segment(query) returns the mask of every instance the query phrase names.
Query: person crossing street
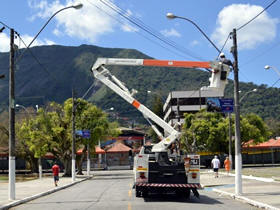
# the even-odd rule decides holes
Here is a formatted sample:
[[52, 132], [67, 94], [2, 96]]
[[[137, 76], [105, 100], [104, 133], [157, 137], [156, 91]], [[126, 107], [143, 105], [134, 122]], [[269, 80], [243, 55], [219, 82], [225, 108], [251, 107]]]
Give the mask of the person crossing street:
[[214, 159], [212, 159], [211, 163], [215, 176], [215, 178], [218, 178], [218, 171], [220, 167], [220, 162], [217, 155], [216, 156], [215, 154]]

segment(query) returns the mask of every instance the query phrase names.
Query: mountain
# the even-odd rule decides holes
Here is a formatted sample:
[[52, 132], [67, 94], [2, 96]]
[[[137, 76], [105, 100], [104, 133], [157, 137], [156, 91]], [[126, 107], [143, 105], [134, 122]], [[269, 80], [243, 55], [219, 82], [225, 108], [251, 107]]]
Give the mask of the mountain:
[[[26, 51], [23, 49], [16, 52], [15, 93], [16, 103], [23, 105], [26, 107], [38, 105], [42, 106], [51, 101], [55, 101], [61, 103], [72, 96], [72, 88], [74, 88], [77, 97], [82, 97], [94, 82], [94, 86], [89, 92], [85, 98], [90, 101], [105, 109], [112, 107], [119, 115], [136, 119], [141, 118], [141, 114], [130, 105], [110, 90], [94, 80], [90, 70], [95, 61], [98, 57], [131, 58], [150, 58], [150, 57], [136, 50], [131, 49], [109, 48], [105, 48], [88, 45], [83, 45], [75, 47], [53, 45], [51, 46], [44, 46], [34, 47]], [[208, 81], [209, 73], [203, 70], [174, 68], [144, 67], [128, 67], [112, 66], [109, 70], [129, 87], [138, 90], [137, 99], [145, 105], [150, 106], [154, 96], [147, 93], [148, 90], [152, 91], [164, 99], [170, 91], [181, 90], [195, 90], [202, 86], [208, 85]], [[252, 112], [256, 113], [265, 119], [275, 119], [280, 120], [280, 93], [279, 88], [272, 88], [265, 85], [258, 85], [251, 83], [246, 83], [240, 82], [241, 95], [257, 87], [258, 91], [247, 95], [241, 103], [241, 113], [247, 113]], [[7, 108], [8, 100], [9, 53], [0, 53], [0, 74], [5, 74], [6, 78], [0, 81], [0, 97], [2, 108]], [[225, 97], [233, 98], [233, 83], [230, 79], [225, 91]]]

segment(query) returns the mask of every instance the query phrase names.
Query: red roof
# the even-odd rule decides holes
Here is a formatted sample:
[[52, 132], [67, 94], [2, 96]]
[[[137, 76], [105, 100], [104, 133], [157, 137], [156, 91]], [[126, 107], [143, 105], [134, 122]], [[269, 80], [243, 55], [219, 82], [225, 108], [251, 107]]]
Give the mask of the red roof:
[[96, 154], [105, 154], [105, 151], [98, 146], [95, 146], [95, 150]]
[[280, 147], [280, 139], [271, 139], [267, 141], [262, 143], [256, 144], [253, 143], [253, 140], [248, 141], [248, 142], [243, 145], [243, 148], [269, 148]]
[[130, 149], [131, 151], [131, 148], [121, 143], [118, 143], [118, 142], [114, 144], [113, 147], [112, 147], [105, 152], [110, 153], [122, 153], [129, 152]]

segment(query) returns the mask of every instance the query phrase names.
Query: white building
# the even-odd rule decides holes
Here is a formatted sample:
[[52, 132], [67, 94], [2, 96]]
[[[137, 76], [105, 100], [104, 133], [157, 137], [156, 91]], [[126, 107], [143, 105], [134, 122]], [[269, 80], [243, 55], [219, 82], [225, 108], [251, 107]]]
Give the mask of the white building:
[[176, 122], [184, 123], [184, 113], [194, 113], [200, 110], [201, 109], [207, 108], [207, 98], [219, 98], [223, 97], [223, 93], [221, 91], [217, 91], [209, 89], [203, 89], [203, 88], [199, 90], [189, 91], [174, 91], [170, 92], [163, 107], [164, 116], [164, 120], [173, 126]]

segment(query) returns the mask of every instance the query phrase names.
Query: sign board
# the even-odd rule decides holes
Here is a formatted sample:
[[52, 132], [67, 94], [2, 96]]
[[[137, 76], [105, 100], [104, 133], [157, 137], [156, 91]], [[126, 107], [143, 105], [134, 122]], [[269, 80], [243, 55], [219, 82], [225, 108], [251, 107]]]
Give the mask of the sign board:
[[221, 112], [221, 109], [220, 102], [219, 98], [207, 98], [207, 111], [214, 112]]
[[90, 131], [88, 130], [83, 130], [83, 136], [81, 137], [86, 138], [90, 138]]
[[222, 112], [232, 113], [234, 109], [234, 100], [232, 99], [219, 99], [220, 101], [220, 105]]
[[234, 100], [230, 98], [226, 99], [212, 98], [207, 98], [207, 111], [214, 112], [220, 112], [229, 113], [233, 112], [234, 104]]

